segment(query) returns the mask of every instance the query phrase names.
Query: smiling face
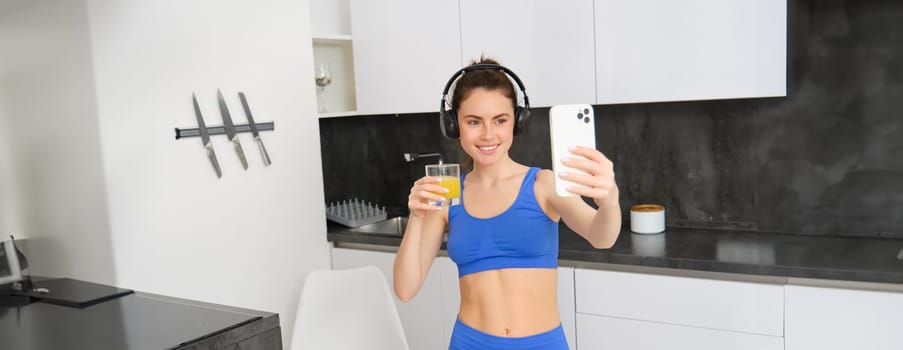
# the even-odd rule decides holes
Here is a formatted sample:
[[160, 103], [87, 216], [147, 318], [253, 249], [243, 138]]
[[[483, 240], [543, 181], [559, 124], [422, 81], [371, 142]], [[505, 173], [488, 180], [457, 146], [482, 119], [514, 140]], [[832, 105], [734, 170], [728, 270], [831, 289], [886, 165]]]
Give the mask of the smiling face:
[[502, 160], [508, 159], [508, 152], [513, 142], [514, 114], [514, 102], [499, 89], [475, 88], [462, 100], [457, 112], [460, 134], [460, 142], [463, 149], [473, 160], [476, 166], [486, 166], [495, 164]]

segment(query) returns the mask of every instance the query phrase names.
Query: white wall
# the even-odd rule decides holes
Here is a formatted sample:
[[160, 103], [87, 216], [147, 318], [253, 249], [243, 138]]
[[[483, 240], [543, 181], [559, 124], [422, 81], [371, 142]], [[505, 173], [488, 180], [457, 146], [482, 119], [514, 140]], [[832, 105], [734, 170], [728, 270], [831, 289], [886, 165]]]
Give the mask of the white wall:
[[[14, 191], [16, 188], [13, 178], [12, 168], [14, 169], [15, 161], [10, 139], [11, 135], [9, 131], [10, 126], [6, 116], [9, 114], [5, 105], [4, 96], [0, 93], [0, 239], [6, 238], [8, 234], [17, 233], [23, 238], [17, 207], [13, 202], [17, 200], [18, 196]], [[3, 74], [0, 72], [0, 81], [2, 81]], [[5, 33], [1, 29], [0, 33]]]
[[10, 12], [17, 9], [30, 6], [36, 1], [32, 0], [0, 0], [0, 13]]
[[0, 227], [2, 236], [10, 234], [29, 239], [29, 261], [31, 274], [51, 276], [76, 276], [82, 279], [107, 283], [115, 282], [115, 274], [101, 161], [100, 145], [85, 6], [81, 1], [44, 0], [28, 6], [0, 11], [0, 140]]
[[[315, 116], [308, 1], [181, 1], [97, 0], [88, 2], [100, 127], [115, 262], [121, 285], [140, 290], [281, 313], [284, 336], [290, 332], [297, 298], [303, 278], [309, 270], [329, 267], [324, 217], [318, 122]], [[208, 124], [221, 124], [215, 97], [215, 90], [222, 87], [238, 124], [246, 120], [235, 93], [245, 90], [257, 121], [275, 121], [276, 132], [264, 132], [263, 137], [274, 164], [265, 168], [249, 135], [241, 135], [249, 161], [249, 170], [243, 170], [224, 136], [213, 136], [224, 177], [217, 180], [198, 138], [174, 141], [173, 127], [188, 127], [196, 125], [190, 98], [192, 90], [197, 92]]]
[[[18, 66], [3, 60], [0, 81], [0, 128], [20, 134], [0, 154], [0, 165], [10, 164], [17, 189], [23, 229], [30, 238], [49, 237], [43, 250], [30, 245], [32, 262], [52, 265], [38, 271], [109, 283], [137, 290], [279, 313], [287, 346], [303, 279], [310, 270], [330, 268], [325, 230], [318, 124], [316, 117], [308, 1], [120, 0], [51, 0], [14, 12], [0, 14], [1, 51], [11, 42], [21, 49], [37, 50], [23, 55]], [[222, 124], [214, 95], [217, 88], [223, 89], [236, 123], [246, 122], [236, 92], [245, 91], [258, 122], [275, 121], [276, 131], [261, 133], [274, 164], [265, 168], [250, 134], [240, 135], [250, 167], [245, 172], [224, 136], [212, 136], [224, 175], [217, 180], [198, 137], [175, 141], [173, 127], [196, 127], [191, 101], [191, 91], [197, 91], [208, 126]], [[32, 47], [37, 37], [49, 42], [39, 50]], [[106, 260], [103, 265], [80, 262], [92, 259]]]
[[319, 36], [350, 35], [351, 31], [349, 0], [310, 0], [312, 36]]

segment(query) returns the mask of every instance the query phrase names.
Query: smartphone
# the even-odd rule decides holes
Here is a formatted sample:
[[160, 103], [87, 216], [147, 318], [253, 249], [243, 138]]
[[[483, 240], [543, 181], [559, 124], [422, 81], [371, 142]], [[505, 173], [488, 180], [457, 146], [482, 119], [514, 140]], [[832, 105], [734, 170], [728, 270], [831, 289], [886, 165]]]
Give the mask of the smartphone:
[[560, 105], [552, 106], [549, 113], [552, 160], [556, 193], [560, 196], [574, 196], [566, 190], [570, 186], [580, 187], [580, 185], [560, 178], [560, 172], [587, 173], [580, 170], [564, 166], [560, 161], [564, 158], [582, 158], [581, 156], [571, 153], [568, 149], [575, 146], [581, 146], [596, 149], [595, 130], [595, 117], [592, 106], [585, 104], [575, 104], [573, 105]]

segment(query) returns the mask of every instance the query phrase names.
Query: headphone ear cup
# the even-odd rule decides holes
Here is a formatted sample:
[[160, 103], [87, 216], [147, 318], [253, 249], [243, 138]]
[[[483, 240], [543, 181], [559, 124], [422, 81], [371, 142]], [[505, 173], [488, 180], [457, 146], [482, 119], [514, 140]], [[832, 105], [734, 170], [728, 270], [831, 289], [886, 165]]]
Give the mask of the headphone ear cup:
[[523, 133], [525, 126], [526, 121], [529, 117], [530, 113], [529, 109], [519, 106], [515, 106], [515, 123], [514, 134], [517, 135]]
[[440, 127], [443, 134], [447, 139], [458, 139], [460, 135], [458, 129], [457, 116], [455, 111], [448, 111], [443, 108], [440, 112]]

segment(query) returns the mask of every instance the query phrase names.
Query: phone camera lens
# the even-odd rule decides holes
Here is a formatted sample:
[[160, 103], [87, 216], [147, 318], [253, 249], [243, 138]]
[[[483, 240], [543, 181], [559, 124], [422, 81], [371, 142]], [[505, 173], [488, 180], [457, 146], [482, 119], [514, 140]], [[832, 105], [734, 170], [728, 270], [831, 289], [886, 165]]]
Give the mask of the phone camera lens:
[[584, 114], [588, 115], [589, 113], [589, 109], [585, 108], [583, 112], [583, 114]]
[[577, 116], [578, 120], [583, 119], [584, 115], [583, 114], [578, 112]]
[[584, 122], [588, 124], [590, 122], [590, 118], [588, 117], [587, 117], [583, 119]]

